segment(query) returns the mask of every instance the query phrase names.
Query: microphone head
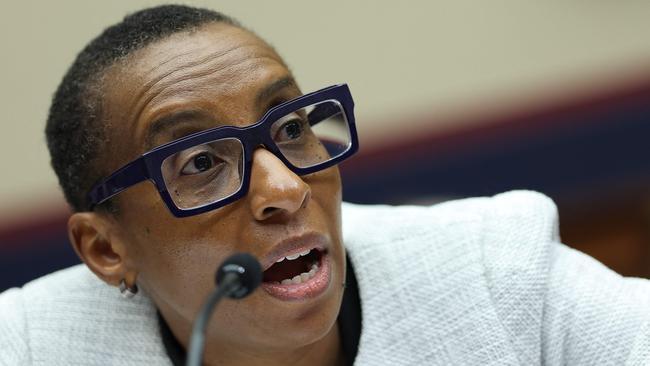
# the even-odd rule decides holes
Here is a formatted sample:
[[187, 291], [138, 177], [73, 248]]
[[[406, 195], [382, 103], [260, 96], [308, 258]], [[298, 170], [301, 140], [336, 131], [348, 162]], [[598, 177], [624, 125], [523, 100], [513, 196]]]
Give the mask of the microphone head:
[[247, 296], [255, 290], [260, 284], [262, 280], [262, 271], [261, 266], [255, 257], [247, 253], [236, 253], [225, 260], [217, 270], [216, 279], [217, 286], [223, 280], [226, 274], [231, 273], [236, 275], [239, 280], [239, 287], [232, 291], [228, 296], [235, 299], [240, 299]]

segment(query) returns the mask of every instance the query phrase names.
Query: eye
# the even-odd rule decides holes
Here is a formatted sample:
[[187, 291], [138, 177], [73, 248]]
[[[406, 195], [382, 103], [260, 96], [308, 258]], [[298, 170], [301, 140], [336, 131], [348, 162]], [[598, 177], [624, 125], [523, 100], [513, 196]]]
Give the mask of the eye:
[[190, 161], [184, 166], [181, 172], [184, 175], [188, 175], [201, 173], [206, 171], [212, 168], [217, 164], [216, 160], [214, 156], [205, 152], [193, 156]]
[[299, 138], [302, 136], [304, 129], [302, 124], [302, 120], [298, 119], [293, 119], [283, 124], [278, 132], [278, 136], [280, 141], [289, 140], [294, 140]]

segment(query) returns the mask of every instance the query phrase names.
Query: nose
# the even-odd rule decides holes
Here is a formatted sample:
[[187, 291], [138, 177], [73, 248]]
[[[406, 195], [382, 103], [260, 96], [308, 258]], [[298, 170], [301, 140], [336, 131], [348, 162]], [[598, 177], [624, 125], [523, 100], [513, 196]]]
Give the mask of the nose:
[[293, 214], [307, 206], [311, 198], [311, 189], [302, 179], [293, 172], [276, 156], [264, 148], [259, 148], [254, 151], [251, 175], [251, 180], [248, 194], [252, 212], [255, 219], [261, 221], [276, 217]]

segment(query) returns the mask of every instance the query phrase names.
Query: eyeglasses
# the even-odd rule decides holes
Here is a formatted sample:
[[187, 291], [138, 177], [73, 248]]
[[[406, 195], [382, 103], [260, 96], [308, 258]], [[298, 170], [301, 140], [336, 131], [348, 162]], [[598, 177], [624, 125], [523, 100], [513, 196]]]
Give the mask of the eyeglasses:
[[130, 187], [145, 180], [150, 180], [156, 187], [162, 199], [175, 217], [183, 217], [195, 215], [224, 206], [246, 195], [249, 187], [253, 153], [257, 147], [262, 146], [279, 158], [290, 170], [299, 175], [310, 174], [330, 167], [346, 159], [358, 150], [358, 142], [353, 111], [354, 103], [347, 84], [340, 84], [307, 94], [272, 108], [258, 122], [243, 128], [228, 126], [205, 130], [165, 144], [145, 153], [116, 171], [93, 187], [88, 196], [91, 209]]

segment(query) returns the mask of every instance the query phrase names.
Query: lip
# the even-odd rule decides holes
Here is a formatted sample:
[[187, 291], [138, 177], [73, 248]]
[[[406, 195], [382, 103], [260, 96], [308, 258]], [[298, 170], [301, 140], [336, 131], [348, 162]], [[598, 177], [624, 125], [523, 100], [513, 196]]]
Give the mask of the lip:
[[280, 259], [289, 256], [298, 254], [307, 250], [317, 249], [325, 255], [329, 248], [328, 241], [324, 235], [316, 233], [307, 233], [302, 235], [291, 237], [284, 240], [273, 246], [273, 249], [268, 252], [261, 260], [261, 265], [264, 272], [268, 269]]
[[320, 251], [321, 255], [318, 270], [312, 278], [305, 282], [298, 284], [292, 284], [284, 285], [276, 283], [262, 282], [261, 287], [268, 294], [280, 300], [287, 301], [296, 301], [305, 300], [317, 297], [326, 291], [331, 281], [331, 262], [329, 250], [329, 241], [325, 235], [314, 233], [309, 233], [288, 238], [275, 245], [263, 258], [261, 262], [263, 270], [267, 270], [281, 258], [288, 256], [297, 254], [304, 251], [316, 249]]
[[314, 276], [305, 283], [284, 285], [276, 283], [263, 282], [261, 286], [267, 294], [284, 301], [295, 301], [311, 299], [317, 297], [326, 291], [331, 281], [331, 265], [329, 253], [323, 253], [321, 257], [318, 270]]

